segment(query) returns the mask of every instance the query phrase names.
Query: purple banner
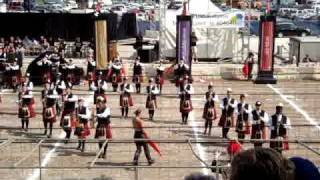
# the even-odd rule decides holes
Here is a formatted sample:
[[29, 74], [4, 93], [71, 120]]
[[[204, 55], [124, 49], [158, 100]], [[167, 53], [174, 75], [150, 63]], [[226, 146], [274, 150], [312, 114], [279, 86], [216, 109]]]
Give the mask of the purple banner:
[[183, 60], [184, 60], [184, 63], [188, 64], [190, 67], [191, 65], [191, 54], [190, 56], [191, 51], [190, 47], [191, 43], [190, 44], [191, 30], [191, 21], [186, 20], [178, 21], [178, 38], [177, 51], [177, 55], [178, 61]]

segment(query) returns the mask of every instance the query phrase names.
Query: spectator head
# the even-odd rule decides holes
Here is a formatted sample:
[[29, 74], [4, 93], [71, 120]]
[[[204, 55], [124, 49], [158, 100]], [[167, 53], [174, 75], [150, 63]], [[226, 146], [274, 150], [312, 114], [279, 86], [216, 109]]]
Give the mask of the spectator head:
[[253, 149], [247, 150], [236, 155], [233, 159], [231, 165], [231, 171], [230, 180], [293, 180], [293, 171], [294, 167], [292, 163], [286, 159], [279, 153], [272, 149], [268, 148], [257, 148]]
[[295, 180], [319, 180], [320, 178], [320, 173], [318, 169], [312, 162], [307, 159], [306, 159], [299, 157], [293, 157], [289, 159], [293, 162], [295, 167], [295, 170], [294, 174]]
[[254, 54], [251, 52], [249, 52], [248, 55], [248, 57], [254, 57]]
[[240, 94], [240, 101], [243, 102], [244, 102], [244, 101], [247, 96], [246, 94]]
[[201, 173], [193, 173], [189, 175], [184, 178], [184, 180], [215, 180], [215, 179], [214, 177], [209, 175], [205, 175]]

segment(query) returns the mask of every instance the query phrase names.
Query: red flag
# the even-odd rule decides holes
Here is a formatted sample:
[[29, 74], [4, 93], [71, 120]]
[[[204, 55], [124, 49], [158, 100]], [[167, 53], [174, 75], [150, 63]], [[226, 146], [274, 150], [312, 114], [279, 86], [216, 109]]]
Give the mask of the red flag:
[[229, 143], [229, 145], [227, 149], [227, 150], [229, 154], [230, 155], [234, 155], [240, 152], [241, 150], [241, 144], [238, 142], [234, 140], [231, 140]]
[[[153, 149], [155, 151], [161, 156], [162, 156], [160, 149], [157, 144], [153, 141], [152, 140], [148, 140], [148, 143]], [[143, 132], [146, 139], [150, 139], [149, 138], [146, 132], [144, 130]]]
[[245, 63], [243, 66], [242, 71], [244, 76], [247, 77], [248, 77], [249, 70], [248, 63]]

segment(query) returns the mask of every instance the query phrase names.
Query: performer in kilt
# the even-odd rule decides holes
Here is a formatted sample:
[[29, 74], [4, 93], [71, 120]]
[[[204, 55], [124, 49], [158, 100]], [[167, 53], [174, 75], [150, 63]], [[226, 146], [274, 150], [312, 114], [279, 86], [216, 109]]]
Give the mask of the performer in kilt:
[[[49, 89], [49, 83], [46, 83], [46, 88], [42, 91], [43, 103], [43, 121], [45, 130], [44, 131], [44, 135], [47, 135], [48, 138], [51, 138], [53, 125], [56, 121], [57, 114], [56, 109], [56, 102], [59, 97], [57, 93], [54, 89]], [[48, 126], [49, 124], [49, 134], [47, 134], [47, 132]]]
[[[64, 98], [64, 102], [60, 125], [61, 125], [66, 133], [66, 139], [65, 143], [69, 142], [66, 140], [70, 139], [72, 130], [75, 126], [76, 116], [76, 111], [75, 113], [76, 107], [76, 102], [78, 101], [78, 97], [72, 93], [71, 89], [69, 88], [66, 89], [66, 94]], [[68, 116], [66, 119], [65, 116]]]
[[[74, 84], [76, 79], [75, 78], [75, 68], [76, 68], [74, 64], [73, 63], [72, 59], [70, 59], [66, 65], [62, 66], [64, 74], [63, 72], [63, 74], [67, 81], [71, 83], [70, 84], [73, 85]], [[72, 86], [70, 88], [70, 85], [69, 85], [70, 89]]]
[[245, 139], [245, 135], [250, 133], [249, 114], [251, 114], [252, 109], [250, 105], [245, 101], [246, 97], [246, 95], [245, 94], [241, 94], [240, 97], [240, 101], [237, 105], [236, 112], [237, 112], [236, 131], [238, 135], [238, 139], [240, 143], [242, 143], [241, 139]]
[[[107, 107], [105, 102], [104, 101], [103, 97], [98, 97], [97, 100], [96, 118], [97, 124], [96, 128], [95, 137], [96, 139], [100, 140], [98, 144], [99, 146], [100, 151], [105, 141], [107, 139], [112, 139], [111, 124], [110, 125], [111, 113], [110, 108]], [[103, 153], [98, 157], [101, 158], [106, 158], [106, 153], [108, 145], [108, 143], [104, 146]]]
[[[251, 119], [251, 120], [250, 124], [252, 125], [251, 130], [251, 139], [255, 139], [257, 140], [262, 139], [266, 139], [267, 127], [266, 127], [269, 118], [267, 112], [265, 112], [262, 108], [262, 103], [259, 101], [257, 101], [255, 105], [255, 110], [252, 111], [250, 115]], [[254, 147], [262, 147], [263, 142], [257, 141], [255, 142], [254, 143]]]
[[13, 61], [12, 63], [7, 65], [6, 69], [7, 73], [5, 74], [9, 76], [7, 84], [9, 84], [9, 86], [13, 88], [13, 89], [15, 93], [18, 89], [18, 86], [20, 82], [21, 74], [20, 68], [18, 64], [17, 65], [17, 61]]
[[103, 96], [105, 103], [107, 100], [107, 95], [106, 97], [105, 92], [107, 91], [108, 85], [107, 87], [107, 83], [106, 81], [102, 79], [102, 75], [101, 72], [100, 72], [96, 81], [93, 82], [90, 87], [91, 87], [91, 88], [94, 92], [94, 104], [96, 104], [97, 98], [101, 96], [102, 98]]
[[42, 78], [42, 82], [44, 83], [48, 81], [52, 81], [51, 75], [52, 69], [52, 63], [49, 59], [49, 56], [48, 55], [44, 55], [46, 56], [41, 59], [41, 60], [37, 62], [37, 65], [41, 67], [41, 72], [40, 75], [42, 76], [38, 78]]
[[202, 117], [205, 119], [205, 129], [203, 134], [205, 135], [207, 134], [207, 130], [209, 127], [208, 135], [211, 135], [212, 124], [214, 120], [216, 120], [218, 115], [217, 114], [216, 107], [215, 103], [217, 103], [212, 99], [208, 100], [205, 104], [205, 105]]
[[26, 88], [26, 90], [32, 91], [33, 89], [33, 84], [30, 80], [30, 78], [29, 80], [30, 75], [31, 74], [27, 73], [23, 80], [21, 82], [21, 86]]
[[96, 64], [95, 60], [94, 60], [92, 55], [89, 55], [87, 59], [88, 64], [87, 67], [87, 78], [89, 86], [89, 90], [91, 90], [90, 85], [93, 84], [91, 83], [95, 81], [96, 77]]
[[26, 103], [22, 102], [21, 107], [20, 105], [18, 115], [21, 120], [22, 128], [21, 126], [22, 130], [23, 130], [27, 132], [28, 130], [29, 123], [30, 113], [28, 106]]
[[124, 69], [123, 69], [121, 61], [119, 59], [115, 59], [111, 65], [110, 65], [108, 73], [108, 76], [107, 76], [111, 83], [112, 83], [113, 91], [116, 92], [118, 88], [118, 84], [121, 83], [122, 78], [124, 75]]
[[125, 77], [123, 77], [123, 80], [120, 86], [120, 91], [123, 92], [126, 86], [129, 85], [130, 85], [130, 87], [132, 86], [128, 83], [128, 79], [125, 75]]
[[219, 102], [219, 98], [217, 94], [215, 92], [213, 88], [213, 84], [211, 81], [208, 86], [208, 90], [205, 95], [206, 102], [209, 101], [213, 99], [214, 101]]
[[141, 64], [140, 63], [140, 58], [141, 57], [137, 56], [134, 63], [133, 70], [133, 83], [135, 83], [136, 87], [136, 92], [139, 93], [141, 92], [141, 84], [143, 81], [143, 68]]
[[[34, 104], [35, 104], [34, 98], [32, 94], [32, 91], [25, 90], [21, 97], [19, 109], [19, 119], [20, 117], [22, 121], [22, 125], [26, 124], [25, 129], [23, 125], [22, 128], [23, 129], [26, 131], [28, 131], [29, 121], [30, 118], [34, 118], [36, 115], [34, 108]], [[26, 107], [29, 110], [27, 111], [26, 112]]]
[[276, 113], [273, 115], [271, 117], [269, 121], [269, 125], [271, 132], [270, 136], [270, 140], [278, 140], [276, 141], [270, 141], [270, 148], [272, 148], [281, 153], [282, 153], [283, 150], [288, 150], [289, 148], [287, 140], [288, 140], [288, 129], [290, 128], [291, 124], [290, 119], [284, 114], [283, 113], [283, 105], [284, 104], [280, 103], [276, 106]]
[[147, 95], [146, 106], [147, 110], [148, 108], [149, 114], [149, 120], [154, 120], [154, 116], [155, 110], [157, 107], [157, 97], [156, 97], [159, 93], [159, 91], [157, 87], [154, 83], [154, 79], [152, 78], [149, 79], [149, 84], [146, 88]]
[[224, 97], [220, 106], [222, 110], [221, 116], [218, 124], [221, 128], [222, 126], [222, 137], [224, 138], [228, 138], [228, 135], [229, 129], [235, 125], [235, 110], [237, 103], [237, 101], [233, 98], [232, 97], [232, 90], [233, 89], [229, 88], [227, 90], [227, 95], [225, 98]]
[[182, 124], [187, 124], [189, 114], [193, 109], [192, 103], [191, 96], [194, 92], [194, 90], [192, 86], [192, 79], [187, 77], [184, 83], [184, 87], [182, 91], [181, 91], [179, 95], [180, 97], [180, 111], [182, 118]]
[[77, 120], [76, 124], [75, 135], [78, 136], [78, 141], [79, 143], [77, 149], [80, 150], [82, 151], [80, 152], [84, 152], [85, 148], [85, 141], [86, 137], [90, 135], [90, 131], [89, 122], [91, 115], [91, 113], [88, 107], [86, 106], [83, 98], [80, 98], [78, 101], [78, 106], [76, 109]]
[[183, 91], [184, 86], [183, 81], [184, 83], [184, 78], [189, 75], [190, 71], [190, 67], [186, 64], [185, 65], [184, 60], [180, 60], [179, 63], [174, 66], [174, 73], [176, 82], [177, 92]]
[[157, 72], [156, 79], [157, 88], [160, 90], [160, 94], [162, 93], [162, 89], [164, 82], [164, 71], [165, 69], [162, 63], [160, 61], [160, 65], [157, 67], [156, 72]]
[[121, 93], [120, 98], [120, 103], [122, 118], [128, 118], [129, 107], [132, 107], [133, 105], [133, 101], [131, 95], [132, 89], [130, 84], [126, 84], [125, 88], [124, 86], [124, 91]]
[[135, 112], [135, 116], [132, 120], [133, 127], [134, 131], [134, 136], [136, 147], [137, 148], [135, 152], [133, 161], [133, 165], [138, 165], [139, 159], [142, 149], [143, 147], [145, 155], [148, 161], [149, 166], [155, 162], [154, 159], [151, 158], [150, 152], [147, 141], [139, 141], [139, 139], [147, 139], [146, 134], [144, 131], [143, 126], [143, 121], [141, 117], [141, 110], [139, 109], [138, 108]]
[[56, 81], [51, 83], [50, 88], [51, 89], [55, 89], [59, 96], [59, 97], [56, 102], [56, 107], [57, 115], [60, 115], [62, 107], [63, 101], [63, 97], [65, 93], [66, 89], [66, 84], [64, 80], [62, 79], [61, 78], [61, 73], [58, 73], [56, 79]]

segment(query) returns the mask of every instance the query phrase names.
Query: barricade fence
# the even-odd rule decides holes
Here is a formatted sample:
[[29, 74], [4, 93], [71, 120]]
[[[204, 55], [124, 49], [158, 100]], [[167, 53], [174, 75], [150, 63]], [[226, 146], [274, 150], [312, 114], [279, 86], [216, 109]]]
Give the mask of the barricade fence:
[[[74, 149], [79, 140], [75, 139], [68, 140], [68, 144], [64, 144], [64, 139], [27, 138], [29, 139], [0, 139], [0, 152], [2, 155], [0, 159], [0, 171], [6, 178], [15, 179], [24, 179], [31, 176], [36, 177], [33, 179], [95, 179], [103, 178], [108, 179], [132, 179], [136, 180], [143, 179], [179, 179], [193, 172], [201, 172], [210, 174], [220, 179], [227, 179], [230, 168], [230, 157], [225, 150], [230, 140], [224, 139], [139, 139], [139, 141], [152, 141], [156, 142], [161, 150], [162, 157], [158, 158], [156, 154], [152, 153], [157, 160], [152, 166], [148, 166], [143, 157], [140, 158], [140, 164], [135, 167], [132, 163], [132, 158], [135, 151], [134, 143], [136, 139], [119, 139], [105, 140], [87, 139], [86, 143], [88, 147], [86, 151], [82, 153]], [[292, 139], [288, 140], [290, 150], [283, 153], [286, 157], [295, 156], [299, 156], [310, 159], [319, 166], [320, 147], [316, 145], [320, 143], [320, 139]], [[102, 160], [97, 158], [101, 153], [97, 146], [97, 142], [104, 142], [104, 145], [108, 144], [107, 159]], [[258, 141], [267, 144], [275, 140], [248, 139], [243, 141], [243, 145], [244, 149], [248, 149], [251, 144]], [[198, 144], [206, 149], [204, 158], [197, 148]], [[215, 166], [210, 165], [213, 160], [218, 160]], [[215, 158], [216, 153], [221, 155]]]

